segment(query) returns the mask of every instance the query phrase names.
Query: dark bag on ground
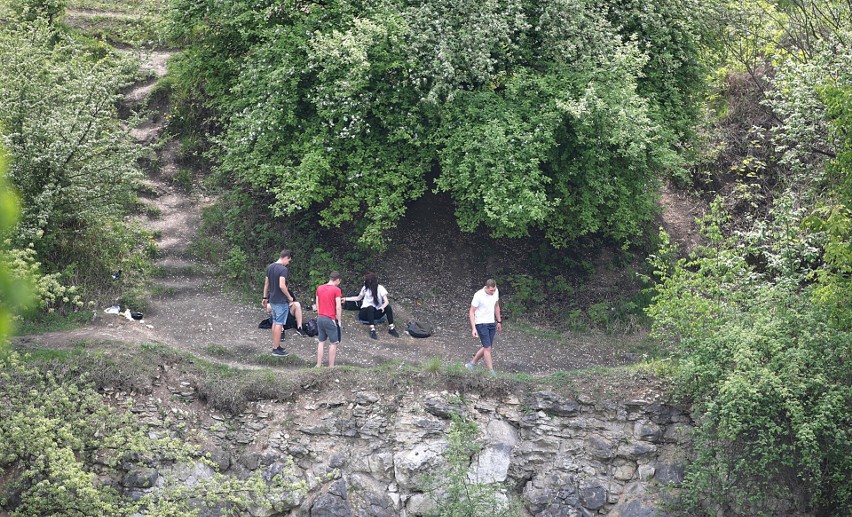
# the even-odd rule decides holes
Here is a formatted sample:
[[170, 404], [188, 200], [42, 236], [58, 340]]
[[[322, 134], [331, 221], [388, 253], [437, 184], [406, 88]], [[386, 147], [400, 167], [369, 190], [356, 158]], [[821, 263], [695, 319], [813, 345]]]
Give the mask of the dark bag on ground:
[[407, 331], [410, 336], [417, 338], [425, 338], [431, 336], [433, 332], [433, 328], [431, 324], [427, 322], [415, 321], [410, 321], [407, 326]]
[[[304, 335], [311, 337], [318, 335], [318, 331], [316, 319], [305, 321], [303, 321], [303, 328], [302, 330]], [[258, 324], [258, 328], [263, 329], [272, 329], [273, 321], [271, 315], [269, 317], [263, 320]], [[285, 330], [297, 328], [296, 319], [290, 315], [287, 320], [283, 328]]]
[[[360, 310], [361, 306], [361, 301], [344, 301], [342, 308], [345, 310], [355, 311]], [[353, 290], [348, 293], [345, 297], [356, 297], [360, 294], [360, 290]]]
[[303, 322], [303, 326], [302, 331], [304, 335], [310, 337], [314, 337], [318, 335], [318, 330], [317, 323], [316, 319], [311, 319]]

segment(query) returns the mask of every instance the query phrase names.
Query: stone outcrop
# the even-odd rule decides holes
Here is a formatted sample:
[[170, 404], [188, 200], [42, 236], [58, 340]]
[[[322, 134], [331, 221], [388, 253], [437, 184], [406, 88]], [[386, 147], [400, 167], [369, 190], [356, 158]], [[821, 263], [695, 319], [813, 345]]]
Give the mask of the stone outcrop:
[[[196, 422], [190, 422], [190, 411], [146, 413], [158, 406], [156, 400], [138, 401], [134, 406], [140, 417], [152, 424], [152, 434], [168, 433], [169, 423], [182, 420], [204, 437], [212, 461], [224, 475], [244, 477], [260, 471], [268, 480], [291, 462], [296, 476], [309, 487], [306, 495], [295, 500], [283, 498], [269, 510], [259, 510], [255, 515], [344, 516], [415, 516], [434, 512], [440, 503], [441, 490], [426, 493], [423, 489], [445, 474], [452, 418], [462, 417], [477, 424], [481, 449], [469, 461], [468, 482], [492, 486], [495, 498], [515, 502], [525, 515], [540, 517], [607, 515], [621, 517], [667, 516], [658, 503], [682, 481], [692, 425], [687, 410], [651, 400], [594, 400], [583, 396], [574, 398], [546, 391], [497, 397], [443, 392], [409, 393], [402, 396], [356, 391], [346, 396], [318, 393], [314, 399], [304, 395], [295, 403], [257, 403], [246, 413], [234, 417], [207, 411], [197, 400]], [[121, 484], [127, 494], [138, 497], [168, 482], [193, 483], [214, 473], [207, 464], [160, 467], [155, 465], [128, 469]], [[181, 386], [172, 395], [188, 402], [190, 386]]]

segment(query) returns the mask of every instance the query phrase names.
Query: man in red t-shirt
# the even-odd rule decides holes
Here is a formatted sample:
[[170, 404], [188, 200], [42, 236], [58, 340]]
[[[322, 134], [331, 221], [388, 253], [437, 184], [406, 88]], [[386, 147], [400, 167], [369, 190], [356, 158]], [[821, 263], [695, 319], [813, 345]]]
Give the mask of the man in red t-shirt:
[[339, 287], [341, 276], [339, 272], [333, 271], [330, 275], [328, 283], [318, 286], [316, 290], [316, 304], [318, 315], [317, 321], [318, 333], [317, 358], [316, 367], [321, 367], [323, 358], [325, 341], [330, 341], [329, 354], [329, 367], [333, 369], [342, 326], [342, 306], [341, 301], [342, 293]]

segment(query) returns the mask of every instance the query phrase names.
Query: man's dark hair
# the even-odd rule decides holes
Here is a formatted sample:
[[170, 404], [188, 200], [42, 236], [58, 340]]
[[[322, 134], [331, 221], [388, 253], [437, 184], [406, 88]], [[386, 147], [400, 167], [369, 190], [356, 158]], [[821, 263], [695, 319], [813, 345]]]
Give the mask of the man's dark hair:
[[284, 258], [287, 257], [292, 258], [292, 251], [288, 249], [283, 249], [280, 253], [280, 258]]
[[340, 273], [336, 271], [332, 271], [329, 277], [331, 281], [333, 281], [341, 279], [341, 275]]
[[496, 287], [496, 281], [493, 279], [490, 278], [486, 280], [485, 285], [487, 287]]

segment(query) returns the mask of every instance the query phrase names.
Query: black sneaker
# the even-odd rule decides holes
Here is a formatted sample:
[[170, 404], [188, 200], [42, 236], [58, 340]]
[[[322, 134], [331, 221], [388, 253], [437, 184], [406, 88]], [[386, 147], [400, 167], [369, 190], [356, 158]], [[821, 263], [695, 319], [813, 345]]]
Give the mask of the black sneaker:
[[370, 332], [370, 337], [377, 340], [379, 338], [375, 329], [371, 329]]
[[394, 337], [399, 337], [399, 335], [398, 331], [394, 328], [391, 328], [387, 330], [389, 334]]
[[294, 330], [295, 334], [300, 337], [304, 337], [304, 332], [302, 328], [300, 327], [295, 329]]
[[280, 347], [279, 347], [272, 350], [272, 354], [278, 356], [286, 356], [290, 354], [284, 349]]

